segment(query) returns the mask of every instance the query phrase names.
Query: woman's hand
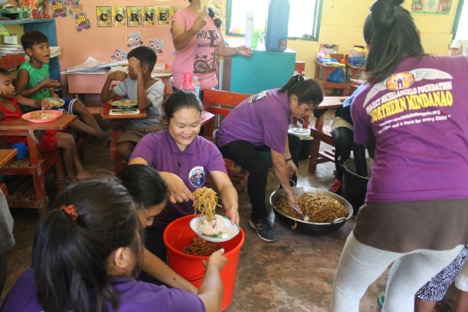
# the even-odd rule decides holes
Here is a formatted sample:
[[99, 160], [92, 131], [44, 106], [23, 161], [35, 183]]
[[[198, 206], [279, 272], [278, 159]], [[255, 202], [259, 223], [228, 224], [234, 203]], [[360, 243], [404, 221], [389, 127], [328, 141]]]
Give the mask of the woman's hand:
[[286, 162], [288, 168], [289, 178], [290, 178], [295, 174], [297, 176], [299, 176], [298, 168], [292, 160]]
[[209, 261], [205, 260], [202, 261], [203, 263], [206, 267], [211, 266], [209, 267], [213, 266], [216, 267], [220, 271], [223, 269], [227, 261], [227, 258], [223, 256], [224, 252], [224, 249], [220, 249], [212, 254], [211, 255], [208, 260]]
[[252, 49], [248, 47], [244, 46], [240, 46], [236, 48], [236, 53], [243, 56], [247, 57], [251, 55], [252, 53]]
[[168, 193], [170, 202], [174, 204], [178, 202], [180, 203], [188, 201], [193, 199], [192, 192], [188, 189], [180, 177], [172, 173], [164, 172], [160, 172], [161, 176], [166, 183], [168, 187]]
[[198, 14], [191, 28], [196, 32], [200, 31], [206, 24], [208, 19], [208, 10], [205, 6]]
[[226, 212], [226, 216], [230, 219], [232, 224], [239, 224], [240, 220], [240, 219], [237, 207], [224, 207]]

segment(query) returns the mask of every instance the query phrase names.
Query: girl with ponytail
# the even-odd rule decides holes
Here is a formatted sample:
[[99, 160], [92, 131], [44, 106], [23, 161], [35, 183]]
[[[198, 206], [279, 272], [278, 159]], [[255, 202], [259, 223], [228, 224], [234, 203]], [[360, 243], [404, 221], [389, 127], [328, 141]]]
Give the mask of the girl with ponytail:
[[468, 242], [468, 152], [468, 112], [466, 108], [468, 69], [468, 58], [461, 56], [433, 56], [425, 55], [416, 26], [410, 13], [401, 6], [403, 0], [377, 0], [372, 6], [364, 26], [364, 37], [369, 38], [370, 48], [365, 67], [369, 84], [355, 98], [351, 107], [355, 140], [357, 144], [365, 143], [373, 160], [364, 206], [360, 208], [353, 231], [348, 237], [341, 255], [335, 279], [330, 311], [358, 312], [360, 300], [368, 288], [391, 264], [382, 311], [410, 312], [415, 310], [415, 293], [428, 281], [451, 262]]
[[50, 211], [39, 223], [33, 248], [33, 268], [28, 270], [20, 276], [12, 288], [0, 310], [30, 312], [42, 311], [53, 312], [72, 311], [76, 312], [135, 311], [220, 311], [223, 288], [219, 273], [227, 260], [222, 256], [223, 250], [215, 253], [208, 260], [205, 279], [200, 288], [198, 296], [178, 289], [141, 282], [134, 280], [137, 264], [142, 257], [143, 249], [141, 226], [133, 199], [125, 187], [115, 180], [86, 180], [70, 186], [57, 197], [57, 208]]
[[[218, 56], [227, 56], [240, 55], [247, 57], [252, 54], [252, 50], [247, 46], [231, 47], [226, 46], [222, 35], [221, 24], [221, 19], [215, 16], [214, 11], [208, 6], [211, 1], [203, 0], [189, 0], [190, 6], [176, 12], [173, 18], [171, 32], [174, 46], [176, 50], [176, 54], [172, 68], [173, 76], [173, 86], [174, 90], [180, 89], [183, 81], [183, 77], [185, 73], [192, 73], [197, 76], [200, 84], [200, 91], [218, 87], [218, 81], [216, 76], [217, 70], [217, 60]], [[201, 91], [199, 99], [203, 99], [203, 94]]]
[[269, 164], [262, 156], [260, 152], [265, 151], [270, 151], [274, 173], [288, 197], [290, 205], [298, 204], [289, 182], [291, 178], [295, 181], [297, 179], [300, 147], [300, 140], [296, 135], [288, 134], [289, 125], [293, 116], [301, 120], [320, 104], [323, 99], [323, 93], [321, 87], [315, 80], [305, 79], [300, 75], [294, 75], [282, 88], [267, 90], [252, 96], [241, 103], [223, 120], [216, 134], [216, 142], [223, 156], [232, 160], [250, 172], [247, 187], [252, 207], [250, 226], [256, 230], [259, 237], [266, 241], [271, 242], [279, 239], [271, 221], [267, 219], [268, 213], [265, 197]]

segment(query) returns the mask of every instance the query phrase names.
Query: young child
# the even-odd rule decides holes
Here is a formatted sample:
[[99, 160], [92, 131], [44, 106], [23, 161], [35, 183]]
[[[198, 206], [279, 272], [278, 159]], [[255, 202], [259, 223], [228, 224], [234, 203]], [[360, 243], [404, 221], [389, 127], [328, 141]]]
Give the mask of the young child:
[[[127, 56], [129, 63], [128, 74], [122, 71], [116, 71], [109, 74], [101, 92], [101, 102], [106, 102], [117, 96], [137, 100], [139, 110], [147, 110], [147, 117], [143, 119], [134, 119], [123, 127], [123, 130], [117, 146], [117, 150], [121, 157], [127, 161], [137, 143], [145, 134], [164, 129], [165, 127], [162, 117], [162, 108], [165, 86], [163, 82], [159, 79], [152, 79], [151, 74], [157, 59], [155, 52], [147, 46], [140, 46], [130, 51]], [[111, 85], [113, 81], [120, 81], [115, 87], [111, 89]]]
[[115, 180], [86, 180], [72, 185], [56, 198], [57, 209], [53, 209], [40, 221], [33, 247], [33, 267], [21, 275], [13, 286], [0, 309], [2, 311], [46, 311], [50, 312], [65, 311], [138, 311], [142, 312], [157, 311], [200, 311], [215, 312], [220, 311], [223, 289], [220, 273], [227, 261], [223, 254], [223, 249], [212, 254], [206, 262], [205, 276], [197, 295], [181, 290], [137, 281], [132, 278], [138, 261], [142, 255], [143, 237], [140, 232], [141, 226], [135, 209], [136, 205], [126, 188]]
[[[73, 136], [67, 133], [51, 130], [47, 130], [40, 142], [40, 148], [41, 152], [49, 152], [55, 150], [57, 147], [63, 149], [63, 160], [66, 173], [66, 182], [73, 182], [76, 180], [85, 179], [92, 176], [86, 171], [81, 163], [75, 144]], [[41, 109], [41, 102], [45, 104], [48, 101], [42, 100], [32, 100], [19, 95], [15, 96], [15, 86], [8, 70], [0, 67], [0, 120], [12, 120], [21, 118], [22, 114], [19, 104], [34, 108]], [[1, 139], [10, 145], [21, 142], [26, 143], [26, 139], [21, 137], [13, 137], [2, 137]], [[38, 133], [37, 137], [42, 137], [42, 133]]]
[[[60, 82], [50, 79], [49, 69], [50, 55], [50, 51], [48, 39], [44, 34], [38, 31], [32, 31], [24, 34], [21, 38], [21, 42], [26, 54], [29, 56], [30, 60], [22, 64], [19, 69], [16, 86], [21, 95], [28, 98], [39, 100], [46, 98], [53, 97], [58, 98], [58, 96], [54, 91], [55, 88], [60, 87]], [[79, 132], [94, 136], [105, 141], [109, 138], [109, 133], [101, 130], [93, 115], [88, 111], [83, 102], [77, 99], [65, 99], [65, 104], [62, 108], [70, 114], [78, 115], [79, 119], [75, 120], [71, 126]], [[34, 108], [22, 106], [21, 108], [24, 113], [35, 109]]]

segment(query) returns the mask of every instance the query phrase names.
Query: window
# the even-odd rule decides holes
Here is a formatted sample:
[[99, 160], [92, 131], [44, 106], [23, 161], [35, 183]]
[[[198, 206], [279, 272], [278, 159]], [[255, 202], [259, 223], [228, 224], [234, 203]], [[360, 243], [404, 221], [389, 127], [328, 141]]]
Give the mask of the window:
[[468, 4], [462, 0], [461, 0], [459, 5], [456, 19], [454, 27], [454, 37], [455, 41], [458, 40], [467, 40], [468, 38]]
[[[289, 39], [296, 39], [317, 40], [320, 22], [320, 17], [322, 0], [289, 0], [290, 6], [290, 11], [288, 33]], [[232, 36], [244, 36], [245, 32], [246, 18], [246, 11], [254, 11], [254, 28], [264, 30], [268, 11], [268, 0], [228, 0], [227, 4], [226, 29], [226, 34]]]

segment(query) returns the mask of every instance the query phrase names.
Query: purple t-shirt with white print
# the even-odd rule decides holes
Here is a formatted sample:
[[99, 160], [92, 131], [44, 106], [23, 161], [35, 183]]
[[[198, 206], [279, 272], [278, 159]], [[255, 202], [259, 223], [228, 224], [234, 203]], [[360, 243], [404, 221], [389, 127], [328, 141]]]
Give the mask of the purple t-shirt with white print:
[[371, 177], [369, 181], [366, 202], [386, 202], [455, 199], [468, 199], [468, 57], [444, 57], [424, 56], [420, 59], [409, 57], [402, 60], [393, 74], [382, 82], [367, 85], [355, 98], [351, 110], [354, 123], [355, 143], [362, 143], [375, 138], [376, 142], [375, 159], [371, 168]]
[[[227, 173], [224, 160], [218, 148], [211, 142], [198, 135], [185, 151], [181, 152], [174, 140], [166, 130], [146, 134], [137, 144], [129, 160], [140, 157], [146, 160], [149, 166], [159, 171], [170, 172], [175, 174], [180, 177], [192, 193], [198, 188], [205, 186], [207, 174], [211, 171], [218, 171]], [[179, 217], [195, 213], [192, 204], [192, 200], [188, 202], [173, 204], [169, 202], [165, 208], [155, 219], [153, 225], [164, 227]]]
[[289, 125], [292, 120], [287, 92], [279, 93], [279, 89], [271, 89], [252, 96], [245, 100], [233, 109], [222, 122], [216, 134], [216, 142], [218, 146], [223, 146], [234, 141], [240, 140], [249, 142], [256, 146], [267, 145], [270, 149], [284, 155]]

